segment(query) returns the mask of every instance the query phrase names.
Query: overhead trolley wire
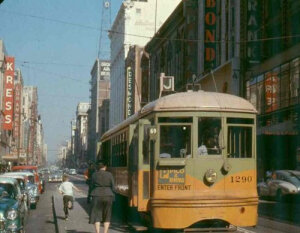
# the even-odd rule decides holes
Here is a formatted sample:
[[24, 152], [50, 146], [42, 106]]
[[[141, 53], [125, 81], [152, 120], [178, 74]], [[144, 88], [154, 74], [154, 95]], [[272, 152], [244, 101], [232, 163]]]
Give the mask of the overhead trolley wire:
[[[239, 43], [257, 42], [264, 41], [277, 40], [281, 39], [296, 38], [300, 38], [300, 34], [283, 36], [271, 37], [265, 38], [261, 38], [250, 40], [243, 40], [237, 41], [229, 39], [223, 40], [218, 40], [210, 41], [211, 40], [194, 39], [176, 38], [162, 37], [158, 36], [159, 31], [156, 35], [152, 36], [148, 36], [130, 33], [126, 33], [113, 30], [101, 30], [106, 32], [119, 34], [143, 38], [162, 40], [176, 41], [191, 42], [199, 42], [203, 41], [205, 43], [225, 43], [223, 42], [232, 43], [232, 42]], [[86, 25], [79, 24], [60, 20], [49, 18], [38, 16], [11, 11], [3, 10], [1, 9], [0, 11], [7, 13], [13, 14], [40, 19], [68, 25], [75, 26], [91, 30], [101, 31], [99, 28]]]
[[72, 78], [68, 76], [63, 75], [52, 72], [47, 71], [37, 68], [33, 68], [33, 67], [23, 63], [21, 63], [20, 66], [30, 69], [43, 72], [44, 73], [49, 74], [54, 76], [52, 77], [57, 77], [65, 79], [67, 79], [82, 83], [88, 85], [89, 85], [89, 80], [85, 81], [87, 82], [78, 79]]

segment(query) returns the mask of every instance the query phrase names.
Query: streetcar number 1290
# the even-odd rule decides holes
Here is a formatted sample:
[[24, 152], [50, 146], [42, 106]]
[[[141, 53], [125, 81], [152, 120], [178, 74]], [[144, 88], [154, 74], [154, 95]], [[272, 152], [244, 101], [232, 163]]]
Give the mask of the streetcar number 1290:
[[252, 176], [231, 176], [231, 183], [248, 183], [252, 182], [253, 178]]

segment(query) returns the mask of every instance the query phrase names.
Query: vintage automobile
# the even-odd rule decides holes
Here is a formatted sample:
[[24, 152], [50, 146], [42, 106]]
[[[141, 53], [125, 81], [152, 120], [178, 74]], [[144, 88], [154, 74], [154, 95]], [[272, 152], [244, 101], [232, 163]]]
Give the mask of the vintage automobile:
[[8, 177], [0, 177], [0, 232], [15, 232], [21, 233], [25, 232], [24, 228], [26, 212], [25, 207], [23, 196], [22, 196], [19, 185], [16, 179]]
[[259, 182], [257, 187], [258, 193], [259, 196], [264, 197], [270, 197], [274, 198], [278, 201], [281, 201], [283, 197], [287, 196], [288, 195], [300, 195], [300, 173], [299, 171], [289, 170], [275, 170], [271, 176], [265, 180], [267, 181]]
[[21, 165], [19, 166], [14, 166], [12, 167], [12, 171], [18, 172], [19, 170], [19, 172], [23, 171], [27, 171], [32, 173], [34, 174], [35, 182], [38, 186], [39, 192], [40, 194], [43, 193], [43, 187], [38, 174], [38, 168], [37, 166]]
[[35, 182], [35, 177], [33, 173], [24, 171], [25, 172], [13, 172], [5, 173], [4, 175], [8, 174], [11, 175], [23, 175], [27, 177], [26, 181], [27, 180], [25, 188], [28, 193], [29, 197], [29, 199], [28, 203], [31, 209], [35, 209], [37, 205], [39, 198], [40, 194], [39, 193], [37, 184]]
[[48, 178], [48, 182], [62, 182], [63, 180], [63, 173], [59, 171], [54, 172], [50, 173]]
[[72, 175], [76, 175], [77, 173], [76, 169], [69, 169], [69, 174]]
[[13, 178], [17, 180], [20, 187], [21, 193], [22, 194], [24, 198], [25, 206], [26, 211], [28, 211], [30, 204], [30, 198], [28, 190], [26, 188], [26, 183], [28, 182], [27, 180], [27, 176], [23, 174], [19, 174], [15, 173], [16, 174], [10, 173], [7, 173], [0, 175], [0, 177], [9, 177]]

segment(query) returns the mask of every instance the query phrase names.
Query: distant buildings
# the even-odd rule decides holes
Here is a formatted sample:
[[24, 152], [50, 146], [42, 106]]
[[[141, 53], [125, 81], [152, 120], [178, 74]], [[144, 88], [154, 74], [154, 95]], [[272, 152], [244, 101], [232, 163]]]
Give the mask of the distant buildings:
[[41, 119], [38, 113], [38, 102], [37, 87], [29, 86], [24, 86], [21, 70], [15, 68], [15, 62], [14, 57], [8, 56], [5, 50], [3, 41], [0, 39], [0, 164], [22, 164], [43, 165], [46, 161], [44, 137], [43, 127]]
[[90, 105], [90, 109], [88, 113], [88, 156], [89, 160], [95, 160], [96, 156], [97, 148], [97, 142], [101, 136], [103, 132], [107, 129], [107, 127], [109, 120], [107, 117], [108, 107], [107, 103], [110, 98], [110, 63], [111, 62], [97, 59], [96, 60], [93, 67], [91, 71], [91, 78], [90, 85], [91, 83], [90, 96], [91, 101]]
[[76, 167], [80, 167], [80, 164], [85, 163], [88, 159], [87, 155], [88, 131], [88, 112], [90, 108], [90, 103], [84, 103], [82, 102], [78, 104], [76, 114], [76, 121], [75, 142], [75, 151], [74, 149]]

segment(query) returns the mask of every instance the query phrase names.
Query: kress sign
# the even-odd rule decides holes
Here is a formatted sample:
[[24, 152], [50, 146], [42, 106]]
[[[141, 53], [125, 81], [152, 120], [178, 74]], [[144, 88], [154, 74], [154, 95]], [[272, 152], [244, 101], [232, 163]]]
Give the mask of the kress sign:
[[5, 57], [5, 64], [4, 81], [3, 96], [4, 112], [3, 110], [4, 115], [3, 128], [5, 130], [12, 130], [13, 128], [13, 103], [14, 95], [13, 91], [14, 87], [14, 68], [15, 70], [14, 63], [14, 57]]

